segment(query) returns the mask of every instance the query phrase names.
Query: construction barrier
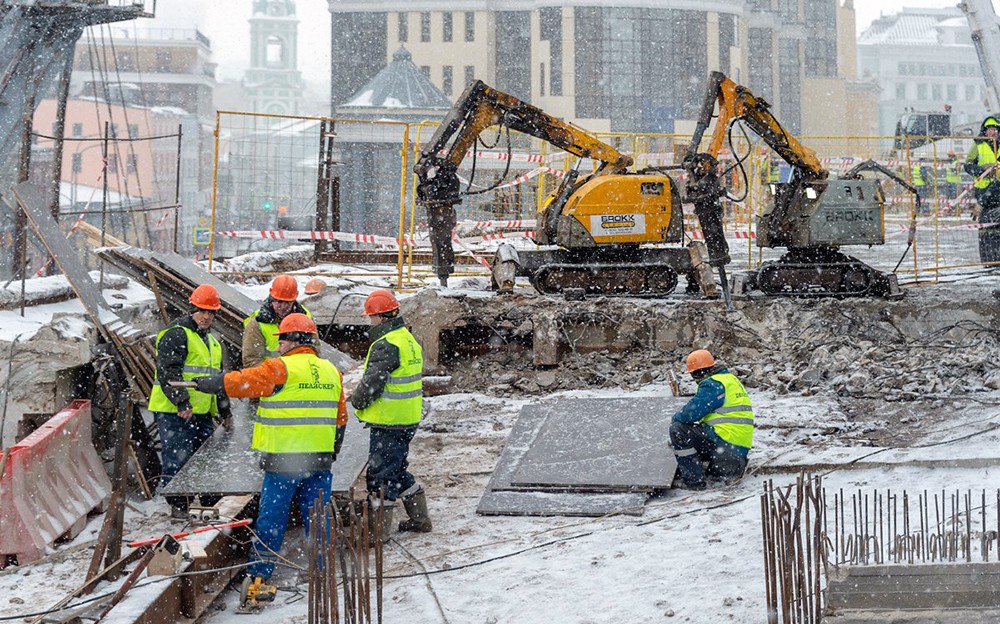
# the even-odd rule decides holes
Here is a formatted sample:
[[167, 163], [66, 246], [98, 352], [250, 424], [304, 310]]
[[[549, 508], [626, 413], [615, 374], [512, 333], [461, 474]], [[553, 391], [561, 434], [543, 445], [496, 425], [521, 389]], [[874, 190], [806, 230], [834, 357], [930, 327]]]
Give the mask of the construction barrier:
[[85, 526], [88, 514], [104, 507], [110, 495], [111, 483], [91, 440], [91, 402], [78, 399], [50, 418], [45, 424], [10, 449], [0, 478], [0, 556], [14, 555], [22, 565], [41, 558], [58, 538], [68, 534], [75, 535]]

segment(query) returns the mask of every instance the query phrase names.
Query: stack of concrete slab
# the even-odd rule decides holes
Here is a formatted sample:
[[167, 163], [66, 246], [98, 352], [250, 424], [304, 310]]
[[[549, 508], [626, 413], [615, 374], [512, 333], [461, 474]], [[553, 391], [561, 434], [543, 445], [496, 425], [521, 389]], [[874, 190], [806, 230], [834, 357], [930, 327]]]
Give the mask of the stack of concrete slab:
[[676, 461], [670, 448], [668, 435], [671, 416], [684, 404], [682, 399], [665, 396], [636, 398], [583, 398], [561, 399], [552, 404], [524, 406], [513, 428], [477, 510], [482, 515], [536, 515], [598, 516], [618, 513], [641, 515], [646, 500], [652, 492], [670, 488], [676, 469]]

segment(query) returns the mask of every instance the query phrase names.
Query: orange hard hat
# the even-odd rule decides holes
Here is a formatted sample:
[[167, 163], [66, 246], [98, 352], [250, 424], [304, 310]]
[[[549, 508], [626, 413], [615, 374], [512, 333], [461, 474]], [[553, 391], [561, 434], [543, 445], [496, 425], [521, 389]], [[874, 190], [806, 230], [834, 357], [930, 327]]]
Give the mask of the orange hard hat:
[[194, 290], [189, 298], [189, 302], [198, 308], [208, 310], [217, 310], [221, 308], [221, 302], [217, 291], [214, 286], [206, 284], [201, 284]]
[[272, 299], [283, 301], [295, 301], [298, 296], [298, 289], [297, 284], [294, 278], [288, 275], [280, 275], [274, 279], [271, 285], [269, 293]]
[[367, 298], [364, 304], [364, 315], [375, 315], [390, 312], [399, 308], [399, 304], [396, 298], [389, 290], [379, 289], [372, 292]]
[[293, 313], [287, 315], [280, 323], [277, 335], [295, 332], [310, 334], [317, 334], [317, 328], [313, 320], [306, 315], [301, 313]]
[[304, 290], [305, 294], [309, 295], [316, 294], [320, 292], [324, 289], [326, 285], [325, 281], [319, 278], [313, 278], [308, 281], [305, 286]]
[[716, 362], [714, 358], [710, 352], [704, 349], [700, 349], [694, 351], [687, 356], [686, 363], [686, 369], [689, 373], [713, 366]]

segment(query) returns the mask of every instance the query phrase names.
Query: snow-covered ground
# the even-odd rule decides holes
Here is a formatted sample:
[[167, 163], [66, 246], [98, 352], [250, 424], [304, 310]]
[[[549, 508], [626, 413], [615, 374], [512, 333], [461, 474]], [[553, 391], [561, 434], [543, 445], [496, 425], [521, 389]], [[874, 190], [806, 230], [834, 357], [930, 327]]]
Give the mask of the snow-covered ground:
[[[474, 512], [520, 408], [529, 403], [584, 397], [669, 396], [669, 386], [658, 380], [629, 391], [616, 388], [583, 388], [552, 393], [490, 395], [471, 391], [428, 398], [426, 419], [412, 446], [411, 470], [426, 487], [435, 528], [431, 534], [396, 534], [385, 550], [384, 622], [500, 623], [713, 622], [757, 623], [765, 619], [759, 495], [766, 480], [781, 486], [794, 481], [800, 463], [838, 463], [886, 443], [908, 448], [935, 441], [936, 448], [914, 452], [936, 459], [975, 457], [998, 458], [996, 468], [926, 467], [847, 467], [827, 473], [824, 480], [829, 489], [978, 489], [994, 487], [1000, 464], [1000, 434], [990, 429], [1000, 416], [998, 391], [980, 387], [975, 394], [888, 404], [870, 396], [853, 402], [821, 388], [776, 392], [748, 379], [758, 426], [748, 476], [736, 485], [697, 492], [674, 490], [648, 502], [642, 516], [570, 518], [482, 517]], [[0, 621], [15, 620], [49, 606], [81, 583], [102, 518], [96, 516], [79, 536], [39, 563], [0, 570]], [[212, 624], [306, 621], [307, 602], [294, 592], [280, 591], [277, 602], [256, 615], [235, 614], [236, 592], [229, 590], [203, 620]], [[151, 537], [182, 527], [168, 518], [165, 502], [131, 500], [126, 513], [126, 539]], [[80, 312], [76, 301], [32, 309], [24, 320], [14, 312], [0, 312], [0, 338], [8, 340], [44, 323], [53, 312]], [[283, 568], [275, 579], [286, 588], [306, 589], [305, 573]], [[389, 282], [330, 277], [331, 286], [363, 290]], [[987, 293], [997, 285], [995, 275], [979, 272], [970, 286]], [[261, 297], [267, 285], [246, 286], [249, 295]], [[134, 302], [147, 296], [130, 290], [125, 295]], [[302, 542], [293, 533], [286, 553]], [[935, 286], [941, 297], [948, 298], [948, 286]], [[947, 358], [924, 365], [948, 367]], [[288, 552], [301, 562], [301, 553]]]

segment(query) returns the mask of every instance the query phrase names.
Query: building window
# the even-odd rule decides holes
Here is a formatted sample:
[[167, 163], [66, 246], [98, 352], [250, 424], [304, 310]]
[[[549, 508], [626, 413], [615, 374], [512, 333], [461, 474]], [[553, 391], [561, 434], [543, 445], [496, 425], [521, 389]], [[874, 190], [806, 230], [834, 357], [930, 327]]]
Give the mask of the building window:
[[430, 66], [425, 65], [421, 65], [423, 66], [420, 66], [420, 70], [423, 75], [429, 79], [430, 77]]
[[82, 170], [82, 154], [78, 153], [74, 153], [72, 156], [72, 173], [80, 173]]
[[128, 135], [129, 139], [135, 139], [139, 137], [139, 129], [137, 124], [128, 124]]
[[398, 42], [408, 42], [408, 20], [406, 12], [400, 12], [397, 14], [398, 32]]
[[118, 159], [117, 154], [112, 153], [108, 154], [107, 163], [107, 169], [108, 173], [116, 174], [118, 171]]
[[466, 86], [467, 86], [473, 83], [475, 79], [475, 66], [467, 65], [464, 71], [465, 82]]
[[72, 137], [83, 137], [83, 123], [73, 123], [72, 128]]
[[470, 11], [465, 12], [465, 42], [473, 42], [475, 39], [475, 13]]
[[553, 96], [562, 96], [562, 7], [547, 7], [540, 9], [540, 39], [549, 42], [550, 53], [548, 61], [549, 69], [549, 93]]
[[957, 95], [957, 86], [953, 84], [946, 85], [947, 97], [948, 101], [956, 101], [958, 96]]
[[442, 72], [442, 91], [447, 95], [452, 95], [453, 91], [453, 66], [444, 66]]
[[452, 42], [453, 38], [453, 14], [450, 12], [444, 12], [442, 15], [442, 38], [444, 42]]
[[431, 38], [431, 16], [429, 12], [423, 12], [420, 14], [421, 26], [421, 42], [430, 42]]
[[279, 67], [283, 64], [284, 54], [284, 45], [282, 39], [273, 35], [267, 38], [266, 45], [266, 65], [269, 67]]
[[157, 65], [154, 71], [159, 72], [170, 72], [172, 68], [172, 57], [170, 51], [156, 51], [156, 63]]
[[896, 83], [896, 100], [906, 100], [906, 83]]
[[127, 158], [127, 174], [135, 174], [137, 170], [138, 166], [137, 157], [135, 154], [129, 154]]

